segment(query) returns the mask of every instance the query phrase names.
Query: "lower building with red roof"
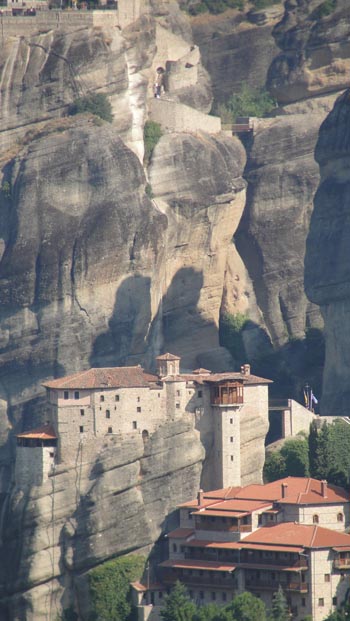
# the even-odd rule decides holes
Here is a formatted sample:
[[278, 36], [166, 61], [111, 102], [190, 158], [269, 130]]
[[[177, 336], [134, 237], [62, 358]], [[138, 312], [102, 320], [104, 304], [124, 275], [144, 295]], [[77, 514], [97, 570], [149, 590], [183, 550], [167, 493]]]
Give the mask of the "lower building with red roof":
[[[200, 491], [197, 498], [179, 506], [179, 528], [167, 534], [169, 545], [169, 558], [161, 562], [157, 568], [157, 585], [162, 584], [162, 589], [133, 590], [134, 600], [138, 607], [140, 620], [148, 618], [157, 621], [164, 601], [164, 589], [169, 589], [178, 580], [187, 586], [190, 597], [199, 604], [215, 603], [225, 605], [241, 591], [250, 591], [264, 601], [267, 608], [271, 607], [273, 595], [281, 585], [288, 602], [292, 619], [300, 621], [310, 614], [313, 621], [321, 621], [344, 602], [350, 589], [350, 535], [345, 532], [349, 525], [349, 494], [342, 488], [309, 478], [287, 477], [270, 484], [226, 488], [206, 493]], [[290, 516], [296, 516], [298, 521], [292, 520]]]

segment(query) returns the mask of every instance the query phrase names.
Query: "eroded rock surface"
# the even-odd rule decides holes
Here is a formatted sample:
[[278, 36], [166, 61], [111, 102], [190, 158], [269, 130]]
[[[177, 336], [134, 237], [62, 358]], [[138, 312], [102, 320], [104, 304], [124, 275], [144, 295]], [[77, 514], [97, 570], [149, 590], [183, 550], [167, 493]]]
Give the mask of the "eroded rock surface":
[[349, 90], [338, 99], [333, 109], [321, 127], [315, 155], [320, 167], [321, 179], [315, 198], [307, 245], [305, 269], [305, 284], [308, 297], [321, 307], [325, 323], [326, 347], [326, 362], [324, 374], [324, 390], [322, 398], [322, 410], [324, 414], [341, 415], [348, 415], [349, 392], [348, 388], [350, 367], [349, 354], [348, 324], [350, 309], [350, 286], [349, 217], [350, 181], [349, 170], [350, 140], [349, 127], [350, 117]]
[[268, 76], [268, 87], [280, 103], [288, 103], [341, 90], [349, 86], [349, 71], [350, 59], [349, 36], [349, 8], [347, 0], [337, 0], [334, 6], [328, 3], [329, 10], [324, 8], [325, 3], [321, 0], [287, 0], [285, 4], [285, 14], [283, 19], [275, 28], [273, 32], [276, 42], [282, 51], [273, 62], [270, 68]]

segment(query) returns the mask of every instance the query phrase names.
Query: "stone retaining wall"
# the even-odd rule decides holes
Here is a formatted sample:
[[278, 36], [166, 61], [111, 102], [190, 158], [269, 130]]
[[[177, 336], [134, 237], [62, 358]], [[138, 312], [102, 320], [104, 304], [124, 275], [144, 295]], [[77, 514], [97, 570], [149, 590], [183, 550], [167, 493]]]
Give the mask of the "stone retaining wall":
[[164, 99], [150, 99], [150, 119], [160, 124], [164, 131], [189, 132], [203, 131], [210, 134], [215, 134], [221, 132], [221, 119], [218, 117], [207, 115], [186, 105]]
[[61, 28], [65, 30], [73, 30], [78, 28], [93, 27], [104, 27], [109, 28], [118, 26], [118, 12], [113, 10], [109, 11], [61, 11], [49, 10], [47, 11], [38, 11], [35, 16], [14, 16], [6, 14], [0, 16], [0, 37], [13, 36], [29, 36], [37, 32], [44, 32]]

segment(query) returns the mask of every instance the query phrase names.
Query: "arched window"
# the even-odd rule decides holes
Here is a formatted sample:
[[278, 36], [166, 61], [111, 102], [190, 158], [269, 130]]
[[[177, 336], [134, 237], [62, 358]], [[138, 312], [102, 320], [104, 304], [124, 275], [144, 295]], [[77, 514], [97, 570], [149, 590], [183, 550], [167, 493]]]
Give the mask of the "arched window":
[[319, 516], [316, 514], [314, 514], [313, 517], [313, 522], [314, 524], [318, 524], [319, 522]]
[[344, 514], [340, 512], [340, 513], [337, 514], [337, 521], [339, 522], [343, 522], [344, 516], [342, 515]]
[[147, 442], [149, 438], [149, 432], [147, 430], [143, 430], [142, 433], [142, 438], [144, 442]]

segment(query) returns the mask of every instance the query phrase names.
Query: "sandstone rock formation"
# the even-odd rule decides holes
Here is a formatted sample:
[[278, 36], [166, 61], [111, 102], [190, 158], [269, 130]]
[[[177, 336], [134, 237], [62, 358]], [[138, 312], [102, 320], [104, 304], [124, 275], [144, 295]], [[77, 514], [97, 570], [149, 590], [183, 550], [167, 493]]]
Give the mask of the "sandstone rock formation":
[[349, 123], [350, 117], [349, 91], [346, 91], [337, 101], [333, 109], [321, 127], [315, 154], [320, 167], [321, 179], [315, 198], [307, 245], [305, 268], [305, 286], [308, 297], [321, 308], [325, 324], [326, 346], [326, 362], [324, 376], [324, 390], [322, 400], [322, 412], [331, 415], [348, 415], [349, 392], [348, 335], [347, 327], [349, 312], [349, 221], [349, 176], [347, 164], [350, 150]]
[[349, 69], [350, 57], [348, 44], [349, 30], [349, 9], [347, 0], [339, 0], [333, 5], [328, 2], [329, 10], [324, 7], [325, 3], [321, 0], [286, 0], [284, 17], [274, 30], [273, 34], [279, 47], [282, 51], [273, 62], [270, 68], [268, 76], [268, 87], [280, 103], [287, 103], [341, 90], [349, 86]]
[[86, 590], [85, 572], [100, 562], [119, 554], [142, 549], [147, 552], [165, 528], [174, 527], [174, 523], [164, 521], [166, 516], [170, 516], [177, 503], [192, 497], [199, 484], [204, 450], [189, 423], [175, 422], [159, 430], [144, 444], [140, 435], [136, 434], [127, 440], [109, 438], [100, 448], [99, 456], [83, 447], [76, 463], [60, 470], [41, 488], [33, 488], [28, 496], [18, 490], [13, 494], [8, 509], [12, 517], [3, 530], [2, 562], [0, 572], [1, 590], [0, 613], [2, 621], [18, 620], [41, 621], [52, 619], [74, 600], [83, 619], [88, 619], [89, 609], [85, 594]]

